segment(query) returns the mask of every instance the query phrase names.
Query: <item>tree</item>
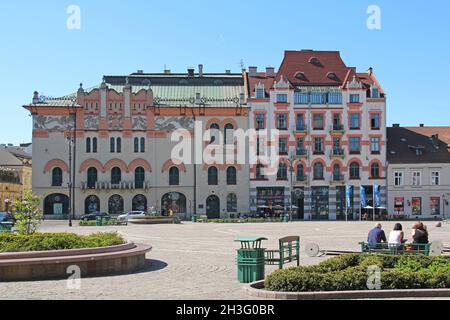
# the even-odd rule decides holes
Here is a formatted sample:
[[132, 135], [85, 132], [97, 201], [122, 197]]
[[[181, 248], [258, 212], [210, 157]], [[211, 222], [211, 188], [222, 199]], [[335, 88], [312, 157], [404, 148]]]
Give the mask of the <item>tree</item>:
[[39, 209], [40, 199], [33, 195], [32, 190], [26, 190], [22, 199], [17, 200], [13, 202], [13, 212], [15, 216], [16, 222], [15, 228], [18, 233], [21, 234], [27, 235], [36, 233], [37, 229], [41, 222], [43, 218], [43, 214]]

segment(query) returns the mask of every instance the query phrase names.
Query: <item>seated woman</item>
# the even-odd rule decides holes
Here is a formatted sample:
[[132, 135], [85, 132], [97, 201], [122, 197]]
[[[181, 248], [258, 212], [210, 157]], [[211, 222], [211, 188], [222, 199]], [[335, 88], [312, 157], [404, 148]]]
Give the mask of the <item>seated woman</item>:
[[393, 230], [390, 234], [389, 237], [388, 243], [390, 248], [393, 249], [399, 250], [403, 250], [403, 245], [406, 241], [406, 239], [404, 239], [404, 233], [402, 229], [402, 225], [400, 223], [396, 223]]
[[421, 221], [417, 222], [413, 225], [412, 232], [413, 244], [415, 244], [414, 248], [417, 250], [423, 250], [424, 248], [423, 244], [424, 245], [429, 243], [429, 235], [426, 227]]

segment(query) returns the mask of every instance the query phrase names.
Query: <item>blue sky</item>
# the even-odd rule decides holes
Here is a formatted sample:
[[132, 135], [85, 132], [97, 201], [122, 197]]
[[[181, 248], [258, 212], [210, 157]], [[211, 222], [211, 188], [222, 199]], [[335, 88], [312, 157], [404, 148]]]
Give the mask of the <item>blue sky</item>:
[[[246, 66], [255, 65], [261, 68], [280, 65], [284, 50], [314, 49], [319, 50], [340, 50], [346, 64], [364, 72], [371, 66], [388, 95], [388, 124], [399, 123], [403, 125], [450, 125], [450, 104], [448, 99], [450, 67], [449, 59], [450, 1], [398, 0], [394, 1], [376, 0], [326, 0], [302, 1], [229, 0], [225, 1], [201, 0], [142, 1], [136, 0], [88, 0], [57, 1], [53, 0], [27, 1], [1, 1], [0, 8], [0, 32], [2, 43], [0, 50], [0, 106], [1, 110], [0, 143], [23, 143], [31, 140], [31, 120], [22, 105], [30, 102], [34, 89], [48, 96], [58, 96], [76, 91], [81, 81], [87, 87], [98, 84], [104, 74], [127, 74], [140, 69], [149, 72], [161, 72], [165, 66], [175, 72], [184, 72], [186, 68], [203, 62], [206, 72], [239, 71], [241, 58]], [[75, 4], [81, 8], [81, 30], [69, 30], [66, 26], [68, 6]], [[368, 5], [378, 5], [381, 10], [381, 30], [369, 30], [366, 26]]]

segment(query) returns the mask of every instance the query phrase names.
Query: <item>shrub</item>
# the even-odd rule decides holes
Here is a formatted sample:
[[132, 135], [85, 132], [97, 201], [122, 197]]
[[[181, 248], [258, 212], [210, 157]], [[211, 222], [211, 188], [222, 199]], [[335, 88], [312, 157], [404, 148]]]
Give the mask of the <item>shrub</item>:
[[367, 281], [370, 275], [366, 272], [370, 266], [379, 266], [381, 273], [381, 283], [382, 289], [415, 289], [450, 288], [450, 258], [444, 257], [404, 256], [382, 255], [350, 254], [329, 259], [317, 265], [311, 266], [305, 266], [276, 271], [267, 277], [265, 287], [270, 291], [297, 292], [332, 291], [361, 290], [367, 290]]
[[[102, 222], [102, 226], [115, 226], [123, 224], [116, 220], [116, 219], [113, 219], [109, 220], [103, 220]], [[95, 226], [97, 225], [96, 221], [85, 221], [81, 220], [80, 222], [79, 220], [79, 226]]]
[[9, 234], [0, 234], [0, 252], [24, 252], [37, 251], [60, 250], [71, 249], [92, 248], [110, 246], [124, 244], [125, 240], [121, 236], [114, 232], [112, 233], [99, 233], [83, 236], [70, 233], [36, 233], [31, 235]]

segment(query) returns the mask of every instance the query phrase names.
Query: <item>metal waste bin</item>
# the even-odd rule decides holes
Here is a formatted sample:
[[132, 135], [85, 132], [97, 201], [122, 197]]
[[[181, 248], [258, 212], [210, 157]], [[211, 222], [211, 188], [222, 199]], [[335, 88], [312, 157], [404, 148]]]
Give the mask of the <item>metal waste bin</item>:
[[98, 216], [96, 218], [96, 226], [102, 226], [102, 217]]
[[268, 239], [262, 237], [258, 238], [239, 238], [236, 242], [241, 242], [241, 249], [237, 250], [237, 265], [238, 281], [241, 283], [249, 283], [265, 279], [265, 248], [261, 248], [261, 241]]
[[197, 221], [197, 217], [198, 216], [194, 215], [191, 217], [191, 221], [194, 223], [198, 222]]
[[290, 215], [289, 214], [285, 214], [283, 220], [285, 223], [291, 222], [290, 221]]

